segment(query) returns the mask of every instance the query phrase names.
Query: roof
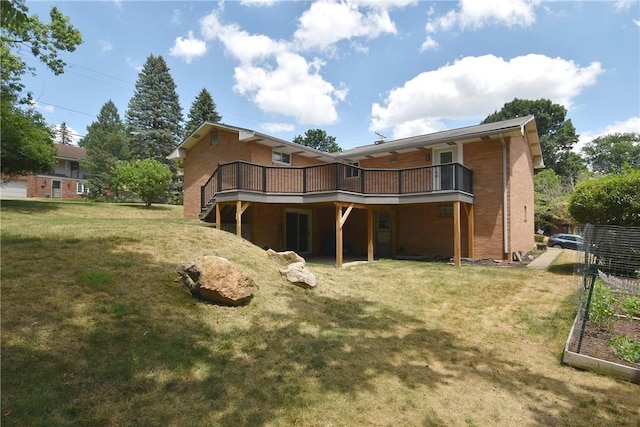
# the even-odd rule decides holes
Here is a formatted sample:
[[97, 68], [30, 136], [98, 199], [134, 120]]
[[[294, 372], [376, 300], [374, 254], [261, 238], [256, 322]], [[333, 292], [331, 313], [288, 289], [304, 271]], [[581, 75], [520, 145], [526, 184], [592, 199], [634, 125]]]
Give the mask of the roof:
[[444, 144], [453, 145], [492, 139], [497, 139], [501, 137], [520, 136], [526, 136], [536, 168], [544, 167], [540, 143], [534, 116], [527, 116], [491, 123], [477, 125], [410, 137], [377, 144], [372, 144], [351, 149], [336, 154], [336, 158], [347, 161], [355, 161], [363, 158], [380, 157], [390, 154], [413, 151]]
[[340, 160], [348, 162], [353, 162], [365, 158], [380, 157], [392, 154], [415, 151], [435, 146], [463, 144], [472, 142], [516, 136], [524, 136], [529, 145], [535, 169], [544, 167], [540, 143], [534, 115], [527, 116], [491, 123], [477, 125], [410, 137], [381, 143], [362, 146], [336, 153], [327, 153], [308, 147], [251, 130], [227, 125], [219, 123], [205, 122], [201, 125], [178, 146], [167, 158], [175, 160], [185, 159], [187, 150], [197, 143], [212, 130], [217, 129], [237, 132], [241, 141], [253, 141], [289, 153], [331, 161]]
[[334, 161], [335, 157], [331, 154], [295, 143], [283, 140], [272, 136], [248, 129], [208, 121], [203, 123], [186, 138], [167, 158], [171, 160], [177, 160], [184, 159], [188, 150], [195, 145], [206, 135], [213, 130], [223, 130], [238, 133], [239, 141], [246, 142], [255, 142], [278, 150], [290, 154], [295, 154], [307, 157], [320, 159], [326, 161]]
[[82, 160], [86, 159], [86, 149], [78, 146], [66, 144], [56, 144], [57, 152], [57, 157], [59, 158], [71, 160]]

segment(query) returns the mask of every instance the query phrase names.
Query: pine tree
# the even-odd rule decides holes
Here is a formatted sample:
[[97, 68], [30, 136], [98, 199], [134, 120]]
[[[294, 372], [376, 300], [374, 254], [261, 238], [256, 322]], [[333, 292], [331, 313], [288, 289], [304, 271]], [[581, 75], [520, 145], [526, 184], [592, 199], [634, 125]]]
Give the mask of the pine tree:
[[65, 121], [60, 126], [58, 130], [59, 138], [59, 143], [63, 145], [70, 145], [72, 141], [70, 133]]
[[221, 121], [222, 117], [216, 110], [216, 105], [211, 95], [206, 88], [203, 88], [194, 101], [191, 106], [188, 117], [188, 121], [185, 127], [185, 138], [191, 134], [199, 125], [206, 121], [214, 122], [216, 123]]
[[104, 194], [104, 190], [112, 187], [111, 181], [114, 168], [119, 160], [129, 160], [129, 153], [124, 124], [114, 103], [110, 99], [101, 109], [96, 121], [88, 126], [86, 136], [79, 141], [79, 145], [87, 149], [87, 157], [83, 164], [83, 168], [88, 170], [91, 174], [89, 181], [90, 194], [100, 196]]
[[129, 140], [132, 159], [144, 159], [151, 158], [169, 166], [175, 172], [175, 165], [166, 158], [177, 145], [182, 135], [181, 128], [183, 117], [175, 84], [165, 61], [162, 57], [151, 54], [144, 65], [135, 86], [135, 93], [129, 102], [126, 114], [126, 130]]

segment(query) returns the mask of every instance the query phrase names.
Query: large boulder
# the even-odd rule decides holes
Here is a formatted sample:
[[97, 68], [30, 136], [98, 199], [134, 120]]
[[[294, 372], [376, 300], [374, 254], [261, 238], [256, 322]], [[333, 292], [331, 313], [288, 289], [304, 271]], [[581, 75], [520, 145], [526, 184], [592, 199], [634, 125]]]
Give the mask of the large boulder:
[[254, 280], [247, 274], [225, 258], [214, 256], [203, 256], [177, 267], [177, 271], [180, 275], [180, 280], [190, 291], [195, 296], [216, 304], [231, 306], [237, 306], [249, 303], [253, 296]]
[[285, 276], [288, 281], [298, 286], [308, 289], [314, 289], [317, 285], [317, 280], [315, 276], [308, 270], [303, 262], [295, 262], [290, 264], [285, 268], [280, 270], [280, 273]]
[[287, 251], [277, 252], [272, 249], [268, 249], [267, 252], [268, 257], [275, 260], [284, 266], [294, 263], [300, 262], [304, 264], [306, 263], [305, 259], [293, 251]]

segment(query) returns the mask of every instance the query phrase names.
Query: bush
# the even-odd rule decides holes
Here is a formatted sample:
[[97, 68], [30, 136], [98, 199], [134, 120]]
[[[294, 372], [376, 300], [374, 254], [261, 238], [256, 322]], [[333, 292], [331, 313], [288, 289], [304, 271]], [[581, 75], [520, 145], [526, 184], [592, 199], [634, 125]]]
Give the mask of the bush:
[[640, 169], [629, 169], [620, 174], [615, 174], [598, 177], [583, 182], [577, 185], [570, 199], [568, 209], [573, 218], [579, 223], [586, 224], [596, 224], [617, 225], [626, 227], [635, 226], [640, 226], [640, 184]]
[[113, 184], [119, 189], [136, 194], [141, 198], [147, 207], [150, 207], [154, 200], [161, 199], [166, 197], [171, 183], [173, 174], [169, 167], [153, 159], [145, 159], [128, 162], [121, 162], [115, 168], [112, 179]]

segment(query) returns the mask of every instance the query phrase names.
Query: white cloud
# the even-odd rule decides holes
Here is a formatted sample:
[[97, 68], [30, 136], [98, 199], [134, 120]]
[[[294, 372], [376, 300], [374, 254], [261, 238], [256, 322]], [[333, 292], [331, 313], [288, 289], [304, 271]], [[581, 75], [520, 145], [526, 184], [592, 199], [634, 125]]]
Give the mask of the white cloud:
[[316, 62], [309, 62], [300, 55], [289, 52], [285, 52], [276, 55], [276, 66], [271, 68], [248, 65], [236, 66], [234, 75], [236, 80], [235, 90], [244, 95], [249, 96], [256, 105], [265, 112], [281, 114], [294, 117], [300, 124], [327, 125], [337, 121], [336, 103], [344, 97], [344, 89], [335, 89], [333, 85], [323, 79], [318, 72], [320, 65]]
[[173, 12], [171, 20], [171, 23], [175, 25], [180, 25], [181, 23], [181, 13], [180, 9], [174, 9]]
[[276, 0], [241, 0], [241, 4], [245, 5], [246, 6], [269, 7], [273, 5], [275, 1]]
[[[390, 33], [395, 34], [397, 30], [388, 13], [383, 3], [320, 1], [312, 4], [310, 8], [301, 15], [298, 28], [294, 34], [294, 40], [301, 49], [311, 49], [315, 48], [326, 49], [341, 40], [357, 37], [375, 38], [384, 33]], [[376, 7], [366, 7], [361, 11], [360, 5], [376, 5]]]
[[394, 127], [391, 139], [398, 139], [412, 136], [432, 133], [446, 130], [447, 128], [442, 122], [432, 119], [417, 119], [404, 122], [395, 127]]
[[188, 38], [178, 37], [176, 39], [174, 45], [170, 50], [169, 54], [183, 59], [187, 64], [191, 63], [193, 59], [202, 56], [206, 53], [207, 47], [205, 41], [201, 40], [195, 38], [192, 31], [188, 31]]
[[637, 0], [617, 0], [614, 4], [614, 8], [619, 11], [624, 11], [630, 9], [636, 2], [637, 4]]
[[236, 24], [224, 24], [220, 22], [217, 12], [215, 11], [201, 19], [201, 32], [206, 40], [219, 40], [224, 46], [228, 53], [244, 64], [250, 64], [256, 60], [261, 60], [282, 52], [289, 50], [289, 45], [285, 42], [276, 41], [264, 35], [252, 35], [243, 30]]
[[407, 82], [403, 86], [392, 89], [381, 103], [373, 103], [370, 130], [377, 131], [396, 127], [399, 132], [408, 126], [404, 123], [420, 120], [434, 120], [445, 119], [460, 120], [481, 119], [515, 98], [528, 99], [536, 99], [545, 98], [569, 108], [573, 99], [585, 88], [594, 84], [598, 75], [603, 72], [600, 63], [595, 62], [585, 67], [580, 67], [572, 61], [532, 54], [514, 58], [508, 61], [492, 55], [476, 57], [465, 57], [436, 70], [423, 72]]
[[509, 27], [516, 26], [528, 26], [533, 24], [536, 18], [535, 11], [540, 4], [540, 0], [511, 0], [507, 1], [501, 0], [461, 0], [458, 10], [453, 10], [443, 15], [429, 21], [426, 26], [427, 32], [448, 31], [456, 28], [465, 29], [477, 29], [492, 24], [501, 24]]
[[30, 100], [30, 104], [32, 107], [44, 112], [49, 113], [53, 113], [55, 110], [54, 106], [50, 105], [45, 105], [34, 100]]
[[100, 40], [99, 42], [101, 51], [104, 52], [111, 51], [113, 48], [113, 44], [106, 40]]
[[601, 130], [593, 132], [586, 132], [580, 135], [578, 143], [573, 148], [573, 152], [580, 153], [581, 149], [589, 142], [598, 137], [611, 134], [620, 133], [640, 133], [640, 116], [635, 116], [623, 121], [617, 121]]
[[262, 123], [261, 128], [270, 133], [292, 132], [295, 130], [295, 126], [293, 124], [285, 123], [275, 123]]
[[142, 71], [143, 67], [142, 63], [138, 62], [134, 60], [130, 57], [127, 57], [126, 60], [127, 65], [139, 73]]
[[431, 36], [427, 36], [421, 47], [420, 51], [436, 50], [439, 46], [439, 45]]

